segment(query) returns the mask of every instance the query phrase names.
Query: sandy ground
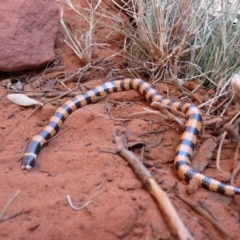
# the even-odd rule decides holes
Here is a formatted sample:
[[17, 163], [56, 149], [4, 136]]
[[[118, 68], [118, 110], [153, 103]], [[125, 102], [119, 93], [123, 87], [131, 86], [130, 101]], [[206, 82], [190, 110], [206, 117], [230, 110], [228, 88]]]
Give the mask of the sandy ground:
[[[169, 121], [163, 123], [160, 118], [152, 114], [143, 114], [129, 117], [130, 114], [142, 112], [144, 107], [151, 108], [148, 102], [133, 90], [127, 92], [111, 94], [99, 102], [76, 111], [69, 116], [60, 130], [61, 135], [51, 141], [43, 147], [38, 156], [36, 167], [29, 172], [22, 171], [19, 160], [23, 154], [27, 143], [47, 122], [58, 106], [64, 103], [68, 98], [46, 105], [25, 121], [35, 107], [26, 108], [15, 105], [6, 99], [7, 89], [0, 88], [0, 136], [1, 142], [0, 153], [0, 210], [19, 189], [19, 195], [8, 209], [3, 218], [19, 213], [16, 217], [0, 222], [0, 239], [94, 239], [174, 239], [168, 226], [156, 203], [152, 197], [142, 185], [127, 162], [118, 155], [106, 151], [113, 151], [117, 148], [113, 142], [113, 134], [119, 129], [130, 133], [130, 141], [141, 141], [145, 143], [145, 161], [153, 165], [149, 170], [157, 182], [168, 194], [175, 208], [186, 226], [196, 239], [226, 239], [211, 223], [175, 196], [174, 188], [197, 204], [202, 204], [228, 232], [232, 239], [240, 239], [240, 224], [239, 219], [240, 205], [238, 196], [228, 197], [199, 188], [193, 195], [186, 195], [186, 183], [179, 180], [173, 167], [174, 154], [181, 132], [177, 124]], [[62, 64], [73, 69], [80, 67], [81, 63], [68, 48], [64, 47], [65, 53]], [[176, 100], [181, 94], [180, 90], [171, 85], [159, 84], [155, 86], [161, 94], [170, 96]], [[73, 210], [68, 204], [66, 195], [70, 195], [74, 205], [79, 207], [93, 198], [94, 202], [79, 211]], [[88, 89], [104, 80], [94, 74], [88, 82]], [[100, 49], [96, 49], [97, 60], [108, 56], [111, 51]], [[231, 159], [225, 159], [221, 165], [225, 170], [229, 170], [232, 164]], [[65, 19], [74, 27], [74, 19], [70, 12], [66, 11]], [[203, 173], [212, 176], [218, 171], [213, 168], [209, 168]], [[62, 43], [56, 42], [56, 53], [63, 51]], [[110, 3], [110, 11], [119, 11]], [[141, 148], [133, 150], [137, 155], [141, 154]], [[120, 62], [120, 58], [115, 57], [116, 68]], [[110, 47], [114, 51], [118, 46], [113, 43]], [[240, 178], [234, 182], [240, 186]], [[63, 35], [59, 34], [58, 41]], [[148, 134], [141, 136], [142, 132]], [[126, 121], [122, 118], [131, 119]], [[103, 40], [100, 34], [99, 38]]]

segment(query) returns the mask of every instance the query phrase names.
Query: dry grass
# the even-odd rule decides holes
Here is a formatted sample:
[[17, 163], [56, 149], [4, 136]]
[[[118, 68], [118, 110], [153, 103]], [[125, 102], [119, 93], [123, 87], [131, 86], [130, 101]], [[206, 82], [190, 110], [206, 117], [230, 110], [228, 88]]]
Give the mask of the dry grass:
[[96, 25], [98, 22], [96, 19], [96, 12], [98, 8], [101, 1], [96, 2], [92, 0], [88, 1], [87, 0], [88, 8], [82, 7], [80, 3], [76, 6], [69, 0], [64, 1], [58, 1], [66, 4], [68, 8], [72, 9], [74, 13], [78, 18], [76, 22], [77, 24], [77, 29], [73, 32], [69, 29], [63, 18], [64, 13], [62, 8], [60, 22], [67, 35], [68, 39], [65, 39], [65, 43], [70, 46], [77, 56], [86, 64], [91, 63], [93, 59], [93, 49], [101, 44], [95, 43], [94, 36], [94, 32]]
[[[67, 44], [71, 46], [77, 55], [86, 63], [90, 63], [93, 58], [93, 50], [95, 46], [100, 45], [94, 38], [94, 30], [97, 24], [103, 25], [113, 31], [117, 31], [125, 36], [124, 47], [122, 52], [114, 54], [122, 54], [126, 63], [126, 70], [137, 77], [150, 79], [151, 84], [160, 80], [182, 82], [188, 80], [200, 79], [204, 81], [205, 87], [218, 87], [226, 82], [232, 75], [240, 70], [240, 23], [233, 24], [233, 20], [240, 17], [238, 12], [240, 0], [236, 0], [231, 3], [226, 3], [229, 1], [221, 0], [204, 1], [202, 0], [187, 0], [183, 1], [177, 0], [151, 0], [147, 1], [143, 0], [122, 0], [125, 6], [120, 6], [113, 0], [120, 10], [119, 16], [113, 15], [101, 7], [101, 1], [96, 1], [88, 0], [88, 7], [74, 6], [70, 0], [66, 0], [66, 4], [77, 14], [79, 18], [77, 22], [85, 21], [88, 25], [88, 29], [83, 29], [79, 28], [75, 33], [69, 31], [62, 17], [61, 22], [68, 36]], [[121, 10], [133, 19], [132, 23], [123, 22], [120, 16]], [[113, 24], [107, 24], [106, 19], [110, 20]]]
[[233, 25], [232, 21], [239, 16], [236, 9], [239, 9], [239, 1], [229, 4], [224, 1], [217, 7], [216, 1], [207, 1], [207, 5], [201, 0], [194, 0], [176, 1], [178, 0], [158, 1], [153, 0], [147, 1], [142, 0], [136, 1], [132, 0], [125, 3], [127, 11], [134, 19], [134, 26], [123, 30], [126, 39], [125, 52], [124, 56], [127, 58], [128, 70], [137, 75], [148, 77], [153, 82], [160, 80], [176, 80], [180, 79], [185, 80], [202, 79], [208, 85], [217, 85], [220, 80], [226, 81], [233, 73], [239, 70], [240, 64], [240, 51], [239, 47], [240, 41], [240, 29], [239, 24]]

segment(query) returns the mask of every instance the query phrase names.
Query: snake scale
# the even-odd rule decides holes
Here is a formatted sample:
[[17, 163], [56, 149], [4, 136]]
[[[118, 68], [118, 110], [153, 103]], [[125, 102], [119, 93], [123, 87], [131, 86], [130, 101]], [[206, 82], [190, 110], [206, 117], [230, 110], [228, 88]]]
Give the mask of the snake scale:
[[76, 96], [58, 108], [45, 127], [36, 135], [31, 139], [27, 146], [24, 154], [21, 160], [23, 170], [29, 170], [35, 166], [37, 155], [44, 144], [48, 140], [55, 135], [65, 120], [73, 111], [93, 102], [97, 98], [106, 94], [134, 89], [139, 91], [150, 102], [158, 102], [162, 104], [162, 106], [168, 106], [184, 113], [186, 117], [185, 130], [181, 136], [180, 141], [176, 150], [176, 154], [174, 160], [174, 165], [178, 175], [182, 179], [188, 182], [192, 179], [195, 179], [203, 188], [228, 195], [240, 194], [240, 188], [224, 184], [211, 178], [197, 172], [192, 169], [190, 165], [191, 158], [197, 142], [197, 137], [199, 136], [202, 126], [202, 117], [199, 109], [194, 104], [179, 102], [164, 98], [154, 88], [144, 81], [140, 79], [125, 79], [104, 83], [81, 95]]

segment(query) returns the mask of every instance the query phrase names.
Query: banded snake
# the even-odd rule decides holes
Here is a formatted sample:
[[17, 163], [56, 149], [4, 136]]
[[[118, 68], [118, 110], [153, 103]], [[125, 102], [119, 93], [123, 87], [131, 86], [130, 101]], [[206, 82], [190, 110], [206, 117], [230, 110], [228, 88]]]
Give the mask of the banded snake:
[[176, 152], [174, 160], [174, 165], [178, 175], [182, 179], [188, 182], [192, 179], [194, 179], [204, 188], [227, 195], [240, 194], [240, 188], [224, 184], [220, 182], [195, 171], [191, 168], [190, 163], [197, 141], [197, 137], [199, 136], [202, 126], [202, 117], [199, 109], [193, 104], [174, 101], [163, 97], [152, 87], [147, 83], [140, 79], [125, 79], [104, 83], [81, 95], [75, 97], [68, 101], [56, 110], [54, 114], [50, 119], [48, 123], [38, 134], [34, 136], [28, 144], [21, 160], [23, 170], [29, 170], [35, 166], [37, 155], [42, 147], [46, 142], [48, 140], [55, 135], [67, 117], [74, 111], [88, 104], [93, 103], [95, 99], [106, 94], [134, 89], [139, 91], [150, 102], [158, 102], [165, 106], [169, 106], [185, 114], [186, 118], [185, 129], [181, 136]]

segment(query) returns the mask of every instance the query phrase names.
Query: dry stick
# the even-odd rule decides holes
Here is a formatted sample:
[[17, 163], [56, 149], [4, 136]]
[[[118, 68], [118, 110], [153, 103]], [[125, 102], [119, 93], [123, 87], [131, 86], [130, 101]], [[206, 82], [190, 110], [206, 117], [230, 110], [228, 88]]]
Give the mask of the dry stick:
[[234, 128], [235, 127], [231, 124], [227, 123], [223, 126], [223, 130], [227, 132], [227, 135], [230, 140], [234, 142], [238, 142], [240, 138], [239, 135], [238, 130]]
[[49, 68], [44, 70], [44, 74], [46, 74], [44, 76], [47, 74], [55, 72], [53, 73], [58, 72], [60, 72], [69, 68], [68, 66], [58, 66], [56, 67]]
[[[72, 89], [59, 95], [58, 96], [47, 101], [42, 104], [46, 105], [48, 103], [52, 102], [61, 98], [69, 94], [70, 93], [71, 93], [77, 89], [79, 88], [77, 87], [76, 87]], [[39, 107], [43, 107], [41, 106], [39, 106], [35, 108], [25, 120], [25, 122], [30, 118]]]
[[[217, 153], [216, 166], [218, 170], [223, 171], [220, 166], [220, 157], [222, 148], [223, 142], [227, 134], [227, 133], [225, 130], [224, 133], [222, 135], [220, 143], [218, 149]], [[240, 112], [238, 112], [232, 119], [229, 123], [230, 124], [232, 124], [235, 120], [240, 114]]]
[[6, 221], [10, 219], [14, 218], [24, 213], [24, 211], [20, 211], [20, 212], [14, 214], [5, 218], [2, 218], [0, 221], [1, 222]]
[[[153, 114], [161, 118], [161, 120], [167, 120], [171, 119], [179, 123], [180, 126], [183, 126], [182, 122], [181, 122], [173, 115], [168, 112], [165, 114], [161, 113], [163, 112], [147, 109], [149, 108], [142, 108], [146, 111], [142, 111], [134, 113], [128, 115], [128, 117], [133, 117], [141, 115]], [[167, 125], [166, 123], [165, 125]], [[171, 127], [170, 125], [169, 127]]]
[[[210, 112], [213, 106], [214, 100], [214, 98], [212, 98], [210, 102], [210, 104], [205, 115], [208, 116], [210, 115]], [[220, 90], [221, 86], [222, 80], [220, 80], [217, 86], [216, 93], [215, 94], [215, 98], [217, 96]]]
[[230, 91], [231, 93], [232, 89], [230, 90], [225, 92], [207, 101], [198, 106], [199, 110], [200, 109], [205, 106], [212, 102], [213, 101], [214, 101], [221, 97], [227, 95]]
[[109, 107], [108, 102], [108, 98], [106, 98], [105, 104], [107, 111], [109, 114], [110, 115], [110, 119], [112, 119], [113, 118], [112, 113]]
[[[55, 97], [51, 99], [50, 100], [43, 103], [45, 106], [45, 104], [58, 99], [58, 98], [67, 97], [75, 97], [75, 96], [83, 94], [83, 92], [82, 91], [73, 93], [73, 91], [77, 89], [79, 87], [76, 87], [66, 92], [59, 92], [61, 91], [56, 92], [52, 91], [53, 92], [47, 92], [41, 91], [43, 92], [35, 91], [20, 91], [12, 90], [8, 89], [8, 92], [21, 93], [25, 94], [29, 97], [41, 97], [43, 96], [47, 98], [48, 97]], [[89, 83], [87, 84], [81, 84], [81, 87], [85, 87], [90, 84]], [[96, 83], [96, 81], [91, 82], [94, 83]]]
[[[27, 93], [27, 96], [32, 97], [40, 97], [51, 98], [58, 97], [62, 94], [65, 94], [65, 92], [39, 92], [41, 93], [37, 92], [39, 93]], [[84, 92], [81, 91], [79, 92], [69, 93], [66, 95], [64, 96], [67, 97], [75, 97], [76, 95], [80, 95]], [[24, 93], [23, 91], [22, 93]]]
[[205, 210], [205, 211], [211, 215], [211, 217], [217, 221], [218, 221], [218, 219], [214, 213], [210, 210], [206, 203], [202, 200], [198, 200], [199, 206]]
[[[62, 93], [56, 97], [47, 101], [43, 103], [44, 105], [48, 103], [52, 102], [66, 96], [67, 95], [71, 93], [79, 88], [77, 85], [75, 88], [69, 90], [69, 91]], [[90, 84], [88, 83], [84, 84], [81, 84], [81, 87], [85, 87]], [[79, 94], [79, 92], [75, 94], [75, 96], [77, 95], [84, 94], [82, 92]], [[96, 82], [91, 82], [94, 83]]]
[[[31, 96], [33, 96], [29, 94], [44, 94], [45, 93], [41, 92], [39, 93], [39, 91], [27, 90], [20, 90], [6, 89], [8, 93], [9, 92], [16, 93], [20, 93], [25, 94], [30, 97]], [[40, 95], [36, 95], [38, 96]]]
[[167, 117], [158, 111], [156, 111], [150, 110], [146, 108], [142, 108], [146, 110], [145, 111], [141, 111], [133, 113], [128, 115], [128, 117], [135, 117], [141, 115], [154, 114], [159, 116], [164, 119], [168, 119]]
[[151, 105], [152, 106], [159, 109], [159, 110], [164, 109], [166, 109], [171, 110], [172, 114], [176, 114], [174, 115], [179, 116], [184, 119], [186, 118], [186, 115], [182, 112], [181, 112], [170, 106], [165, 106], [161, 103], [157, 102], [152, 102]]
[[189, 240], [193, 239], [193, 238], [187, 229], [184, 225], [166, 194], [158, 185], [149, 172], [144, 166], [138, 158], [131, 152], [126, 149], [123, 142], [122, 136], [117, 136], [119, 135], [114, 134], [114, 139], [117, 146], [118, 152], [118, 154], [125, 158], [135, 171], [137, 175], [150, 192], [155, 198], [158, 204], [160, 209], [166, 218], [166, 219], [174, 234], [177, 234], [179, 239], [184, 240], [188, 239]]
[[20, 192], [20, 190], [18, 190], [14, 195], [13, 197], [9, 199], [7, 203], [4, 207], [0, 214], [0, 222], [1, 220], [8, 208], [15, 199], [16, 199]]
[[[194, 93], [201, 87], [203, 82], [200, 84], [192, 91], [189, 90], [183, 86], [180, 87], [180, 90], [187, 92], [187, 94], [183, 94], [187, 96], [181, 98], [181, 101], [190, 97], [195, 99], [196, 100], [201, 104], [202, 104], [202, 102]], [[188, 97], [188, 94], [190, 94], [189, 95]]]
[[[170, 120], [176, 121], [181, 127], [184, 127], [185, 125], [186, 118], [185, 114], [179, 111], [178, 111], [172, 107], [168, 106], [164, 106], [160, 103], [158, 102], [154, 102], [150, 104], [152, 105], [151, 106], [155, 107], [159, 109], [161, 112], [161, 109], [165, 109], [164, 114], [166, 114], [167, 119]], [[179, 118], [176, 116], [180, 116], [180, 118]], [[171, 110], [171, 112], [169, 111], [166, 110]]]
[[[210, 119], [209, 118], [209, 117], [205, 118], [204, 119], [204, 126], [207, 126], [212, 125], [217, 123], [221, 123], [229, 121], [231, 118], [229, 117], [218, 117]], [[209, 120], [206, 120], [207, 119]]]
[[162, 133], [165, 131], [163, 130], [154, 130], [156, 131], [143, 132], [139, 134], [138, 133], [138, 137], [140, 137], [151, 134]]
[[[234, 124], [237, 124], [237, 127], [235, 128], [234, 129], [232, 125], [229, 126], [231, 126], [231, 130], [234, 134], [233, 133], [234, 139], [238, 144], [237, 145], [237, 146], [234, 158], [234, 165], [235, 169], [233, 170], [230, 182], [230, 183], [232, 186], [236, 176], [240, 170], [240, 161], [237, 166], [238, 167], [235, 167], [237, 162], [239, 152], [240, 142], [240, 137], [238, 131], [239, 133], [239, 120]], [[237, 110], [239, 110], [239, 104], [237, 101]]]
[[[63, 97], [64, 96], [72, 92], [78, 88], [79, 87], [76, 87], [72, 89], [56, 97], [45, 102], [44, 101], [44, 105], [45, 105], [50, 102], [52, 102]], [[35, 108], [25, 120], [25, 122], [30, 118], [39, 107], [43, 107], [41, 106], [39, 106]]]
[[93, 113], [104, 118], [118, 121], [132, 121], [132, 119], [124, 118], [116, 118], [112, 117], [112, 118], [98, 113], [91, 109], [90, 107], [86, 106], [87, 109]]
[[99, 151], [105, 153], [117, 154], [117, 151], [111, 150], [100, 149]]
[[221, 102], [213, 109], [209, 112], [210, 115], [215, 112], [224, 105], [225, 105], [226, 102], [230, 100], [227, 98]]
[[17, 111], [14, 111], [8, 115], [5, 119], [7, 120], [12, 117], [15, 113]]
[[213, 217], [202, 208], [197, 205], [189, 199], [184, 196], [180, 194], [176, 194], [176, 196], [185, 202], [196, 211], [203, 216], [219, 231], [225, 235], [225, 236], [230, 237], [230, 236], [224, 227], [220, 225], [220, 223], [216, 221]]
[[45, 106], [46, 104], [52, 102], [61, 98], [74, 91], [79, 88], [78, 87], [78, 86], [74, 88], [56, 97], [45, 102], [44, 103]]
[[[237, 166], [232, 173], [230, 181], [230, 183], [232, 186], [234, 181], [236, 177], [236, 176], [240, 170], [240, 164], [239, 162]], [[238, 142], [234, 158], [234, 163], [236, 164], [239, 152], [240, 140], [239, 138]]]
[[25, 123], [37, 110], [41, 107], [43, 106], [39, 105], [37, 106], [36, 107], [29, 115], [28, 115], [24, 121]]

